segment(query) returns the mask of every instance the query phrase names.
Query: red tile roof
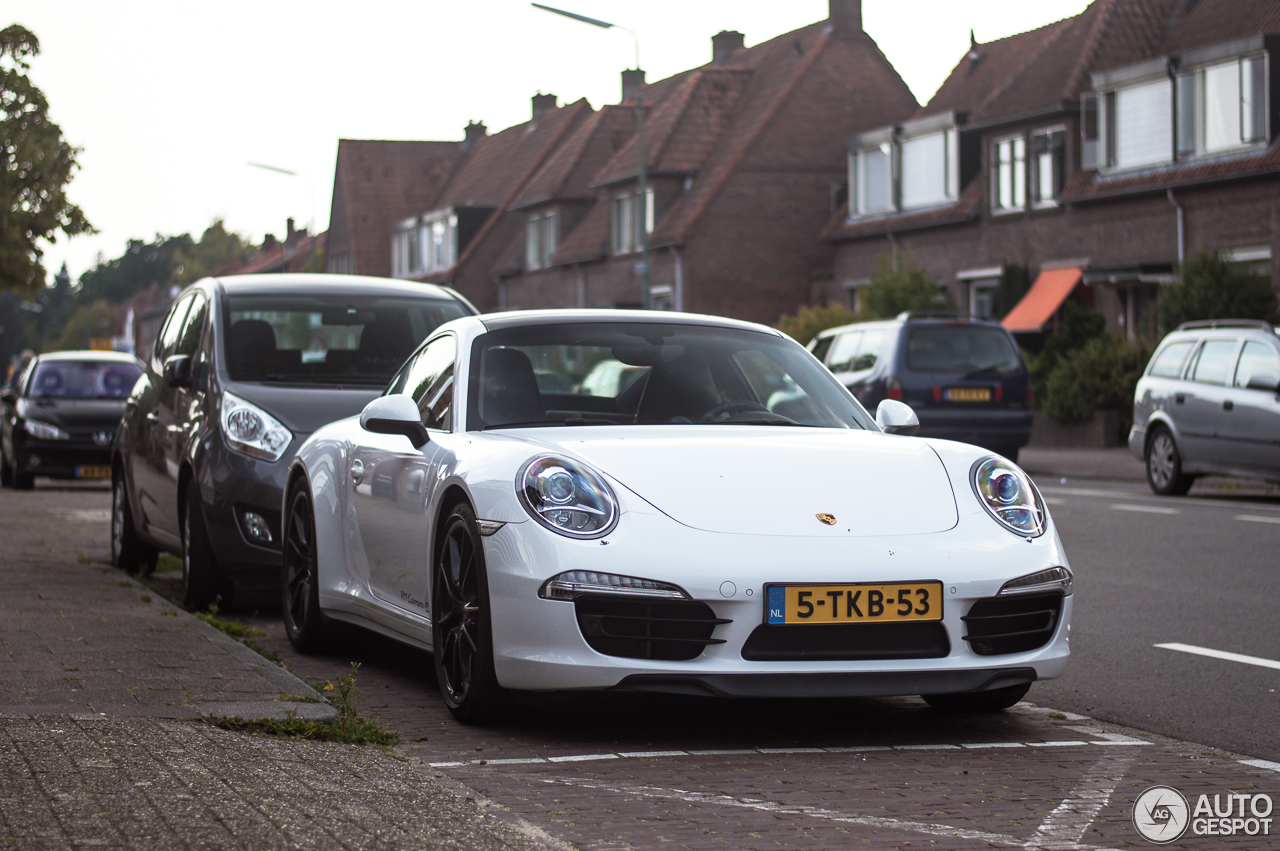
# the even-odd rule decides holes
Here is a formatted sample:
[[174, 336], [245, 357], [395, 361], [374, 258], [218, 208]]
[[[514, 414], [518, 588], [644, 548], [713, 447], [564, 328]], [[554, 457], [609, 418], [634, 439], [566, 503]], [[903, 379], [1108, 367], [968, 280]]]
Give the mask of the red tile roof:
[[862, 237], [972, 221], [980, 217], [983, 194], [983, 180], [973, 179], [955, 204], [925, 209], [847, 221], [847, 204], [839, 210], [823, 232], [822, 237], [837, 240]]
[[1121, 174], [1103, 175], [1095, 171], [1082, 171], [1077, 173], [1064, 189], [1060, 197], [1064, 203], [1094, 200], [1146, 191], [1158, 191], [1229, 179], [1251, 178], [1280, 172], [1280, 140], [1264, 152], [1185, 162]]
[[589, 186], [607, 162], [634, 136], [636, 125], [634, 109], [626, 106], [609, 105], [585, 119], [546, 160], [529, 181], [511, 207], [519, 209], [552, 200], [593, 200], [597, 192]]
[[563, 264], [601, 259], [607, 254], [609, 234], [609, 204], [604, 200], [596, 202], [572, 231], [562, 239], [554, 258], [554, 264]]

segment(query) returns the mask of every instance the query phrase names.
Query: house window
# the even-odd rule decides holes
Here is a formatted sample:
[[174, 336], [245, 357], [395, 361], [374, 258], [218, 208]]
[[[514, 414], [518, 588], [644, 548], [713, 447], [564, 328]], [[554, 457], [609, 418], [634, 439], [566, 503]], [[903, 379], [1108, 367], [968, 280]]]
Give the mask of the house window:
[[1266, 95], [1266, 64], [1264, 56], [1249, 56], [1179, 74], [1176, 79], [1177, 121], [1177, 151], [1182, 156], [1214, 153], [1263, 141], [1267, 138]]
[[957, 171], [953, 162], [955, 158], [955, 130], [947, 131], [905, 139], [900, 145], [901, 167], [901, 196], [903, 209], [911, 209], [941, 204], [956, 198]]
[[1119, 90], [1106, 96], [1107, 105], [1104, 117], [1107, 132], [1108, 164], [1120, 168], [1130, 168], [1170, 162], [1172, 153], [1172, 95], [1169, 79], [1156, 81]]
[[415, 222], [411, 222], [406, 225], [402, 225], [393, 235], [392, 242], [392, 275], [398, 277], [405, 277], [413, 275], [421, 271], [421, 243], [418, 229]]
[[392, 237], [392, 275], [396, 277], [409, 277], [450, 268], [456, 261], [457, 218], [448, 207], [444, 210], [400, 223]]
[[526, 224], [526, 236], [525, 253], [526, 269], [535, 270], [547, 267], [558, 246], [558, 220], [555, 211], [532, 215]]
[[1030, 146], [1031, 166], [1031, 195], [1033, 206], [1051, 206], [1055, 204], [1064, 183], [1065, 167], [1065, 129], [1061, 127], [1036, 131], [1031, 134]]
[[993, 169], [992, 209], [998, 212], [1022, 209], [1026, 201], [1026, 143], [1022, 136], [995, 141], [993, 148]]
[[653, 189], [648, 187], [644, 215], [641, 214], [641, 196], [639, 192], [630, 193], [616, 196], [613, 203], [612, 232], [613, 254], [623, 254], [639, 251], [641, 244], [640, 222], [644, 221], [646, 233], [652, 233], [654, 222]]
[[851, 208], [858, 216], [888, 211], [893, 208], [892, 191], [892, 146], [886, 143], [876, 147], [855, 151], [850, 156], [850, 185], [854, 188]]

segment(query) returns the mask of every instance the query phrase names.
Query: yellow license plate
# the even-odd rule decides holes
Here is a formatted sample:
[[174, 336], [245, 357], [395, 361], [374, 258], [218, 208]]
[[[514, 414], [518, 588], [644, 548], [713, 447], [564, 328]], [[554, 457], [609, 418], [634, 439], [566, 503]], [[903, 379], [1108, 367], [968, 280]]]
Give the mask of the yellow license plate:
[[970, 388], [967, 387], [963, 388], [947, 388], [946, 393], [947, 401], [974, 402], [988, 402], [991, 400], [992, 392], [990, 388], [986, 387]]
[[111, 478], [111, 467], [103, 465], [86, 465], [76, 467], [76, 477], [82, 479], [107, 479]]
[[773, 585], [766, 588], [766, 622], [770, 624], [830, 624], [940, 620], [942, 616], [942, 584], [936, 580], [908, 583], [872, 584]]

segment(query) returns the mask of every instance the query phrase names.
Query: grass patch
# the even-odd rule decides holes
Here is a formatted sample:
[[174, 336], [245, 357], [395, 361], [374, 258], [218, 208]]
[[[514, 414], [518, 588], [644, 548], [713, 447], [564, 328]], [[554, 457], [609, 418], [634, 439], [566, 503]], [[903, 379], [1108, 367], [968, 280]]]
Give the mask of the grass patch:
[[154, 573], [181, 573], [182, 569], [182, 559], [167, 553], [159, 555]]
[[265, 719], [223, 718], [215, 721], [215, 725], [226, 730], [257, 733], [288, 738], [385, 747], [389, 747], [398, 743], [398, 735], [384, 728], [377, 720], [361, 717], [358, 710], [362, 703], [356, 678], [360, 663], [352, 662], [350, 673], [345, 677], [320, 685], [320, 690], [329, 696], [329, 701], [338, 712], [338, 718], [332, 725], [295, 718], [292, 710], [285, 720]]
[[[219, 611], [218, 602], [222, 599], [220, 597], [203, 612], [192, 612], [194, 616], [231, 637], [247, 644], [243, 639], [255, 637], [264, 637], [268, 634], [262, 630], [239, 623], [223, 619], [217, 616]], [[261, 652], [255, 647], [248, 645], [257, 652]]]
[[325, 702], [321, 699], [312, 695], [293, 695], [282, 693], [274, 699], [281, 702], [306, 703], [319, 704]]
[[1066, 715], [1059, 712], [1049, 713], [1048, 717], [1055, 720], [1068, 720]]

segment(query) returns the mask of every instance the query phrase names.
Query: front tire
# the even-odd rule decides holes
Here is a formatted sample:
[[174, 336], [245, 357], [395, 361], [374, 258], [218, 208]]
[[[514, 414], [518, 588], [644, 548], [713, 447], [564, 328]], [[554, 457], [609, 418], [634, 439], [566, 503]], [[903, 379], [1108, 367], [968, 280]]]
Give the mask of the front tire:
[[5, 454], [1, 445], [0, 448], [0, 486], [7, 487], [13, 487], [13, 471], [9, 465], [6, 453]]
[[315, 534], [315, 518], [306, 479], [300, 478], [291, 486], [284, 531], [284, 549], [282, 563], [281, 600], [284, 624], [290, 644], [300, 653], [309, 654], [323, 649], [326, 637], [318, 599], [318, 553]]
[[118, 470], [113, 478], [113, 500], [111, 516], [111, 533], [112, 563], [131, 575], [150, 573], [154, 568], [158, 559], [158, 551], [141, 540], [137, 534], [133, 519], [123, 472]]
[[490, 602], [483, 549], [474, 513], [466, 503], [455, 506], [442, 524], [434, 567], [431, 600], [432, 612], [433, 662], [442, 697], [451, 712], [459, 721], [470, 722], [485, 720], [498, 715], [505, 700], [504, 690], [498, 685], [494, 665]]
[[8, 467], [10, 478], [10, 483], [13, 488], [19, 490], [30, 490], [34, 488], [34, 474], [20, 470], [16, 458], [10, 459]]
[[1030, 688], [1030, 683], [987, 691], [977, 692], [923, 695], [922, 698], [931, 706], [938, 710], [964, 712], [989, 712], [1000, 711], [1013, 706], [1025, 696]]
[[192, 491], [183, 502], [183, 576], [185, 588], [183, 606], [190, 611], [202, 611], [208, 609], [222, 597], [229, 603], [230, 589], [222, 576], [210, 547], [203, 516], [198, 505], [198, 496]]
[[1146, 447], [1146, 472], [1149, 485], [1153, 492], [1159, 495], [1181, 496], [1188, 492], [1193, 482], [1193, 477], [1183, 474], [1181, 457], [1171, 432], [1165, 427], [1158, 427]]

